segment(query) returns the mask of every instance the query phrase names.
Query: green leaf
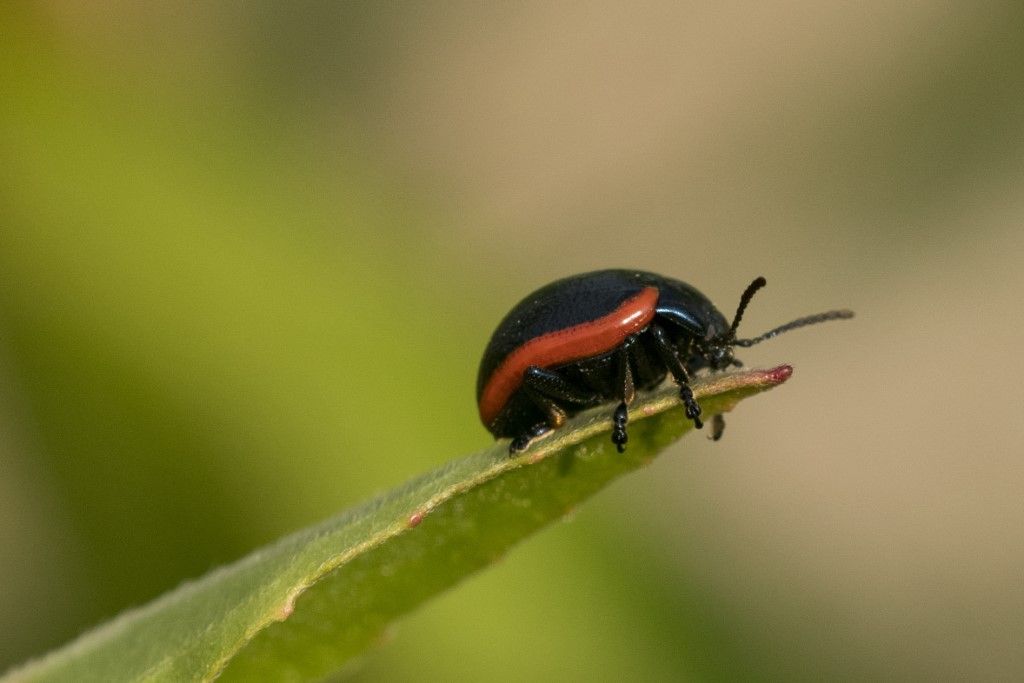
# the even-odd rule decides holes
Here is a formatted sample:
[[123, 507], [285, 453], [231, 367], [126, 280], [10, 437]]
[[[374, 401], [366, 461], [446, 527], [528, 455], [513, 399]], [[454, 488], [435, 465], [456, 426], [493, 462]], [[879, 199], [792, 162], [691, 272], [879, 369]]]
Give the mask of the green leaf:
[[[391, 622], [478, 569], [497, 561], [513, 544], [568, 513], [578, 504], [619, 476], [644, 465], [691, 426], [679, 407], [676, 389], [670, 385], [638, 399], [631, 408], [630, 439], [626, 454], [618, 454], [609, 439], [610, 413], [607, 406], [584, 412], [518, 457], [509, 458], [505, 442], [443, 466], [325, 522], [296, 533], [93, 630], [63, 648], [4, 676], [3, 681], [166, 680], [303, 680], [328, 675], [381, 640]], [[789, 366], [711, 376], [692, 385], [706, 416], [731, 410], [742, 398], [783, 383], [793, 372]]]

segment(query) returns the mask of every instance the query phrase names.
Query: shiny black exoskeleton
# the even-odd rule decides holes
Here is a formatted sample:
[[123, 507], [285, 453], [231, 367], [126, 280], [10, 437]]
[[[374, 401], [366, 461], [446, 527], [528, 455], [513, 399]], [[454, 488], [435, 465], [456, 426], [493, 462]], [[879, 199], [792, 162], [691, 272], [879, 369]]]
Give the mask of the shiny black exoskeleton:
[[[478, 376], [477, 397], [483, 422], [496, 438], [511, 437], [510, 452], [524, 450], [532, 439], [562, 424], [567, 417], [589, 406], [616, 401], [612, 439], [621, 453], [627, 441], [628, 407], [638, 389], [651, 389], [670, 375], [677, 384], [687, 416], [697, 428], [702, 428], [701, 410], [690, 388], [691, 375], [703, 369], [720, 370], [743, 364], [732, 356], [734, 346], [747, 347], [797, 327], [854, 315], [849, 311], [833, 311], [798, 319], [752, 339], [736, 339], [736, 331], [745, 309], [755, 292], [766, 284], [765, 278], [756, 278], [743, 293], [731, 325], [704, 295], [684, 282], [648, 272], [628, 270], [602, 270], [562, 279], [541, 288], [516, 305], [500, 323], [483, 355]], [[713, 416], [712, 439], [720, 438], [725, 425], [722, 416]]]

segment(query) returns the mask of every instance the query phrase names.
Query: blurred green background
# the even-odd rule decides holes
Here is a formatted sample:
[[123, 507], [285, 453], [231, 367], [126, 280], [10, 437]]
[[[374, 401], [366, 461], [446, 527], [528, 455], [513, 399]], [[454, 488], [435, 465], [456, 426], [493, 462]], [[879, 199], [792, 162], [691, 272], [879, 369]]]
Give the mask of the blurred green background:
[[852, 307], [858, 320], [791, 334], [742, 354], [750, 366], [792, 361], [797, 375], [784, 389], [740, 407], [720, 444], [692, 437], [478, 576], [406, 619], [354, 674], [355, 680], [662, 680], [735, 678], [1016, 678], [1024, 676], [1024, 441], [1020, 301], [1024, 250], [1024, 6], [1021, 2], [521, 4], [502, 8], [471, 4], [82, 2], [4, 3], [0, 26], [0, 669], [64, 642], [85, 628], [435, 465], [489, 444], [472, 401], [478, 357], [499, 317], [527, 291], [566, 274], [608, 266], [638, 266], [694, 282], [727, 313], [754, 275], [770, 280], [744, 319], [748, 335], [818, 309]]

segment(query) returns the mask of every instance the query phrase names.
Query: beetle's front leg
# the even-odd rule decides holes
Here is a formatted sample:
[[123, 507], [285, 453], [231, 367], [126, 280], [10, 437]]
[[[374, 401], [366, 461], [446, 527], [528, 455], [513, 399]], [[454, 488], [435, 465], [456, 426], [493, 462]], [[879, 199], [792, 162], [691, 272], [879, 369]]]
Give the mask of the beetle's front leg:
[[655, 342], [655, 347], [661, 359], [669, 370], [679, 387], [680, 397], [684, 405], [687, 418], [691, 419], [698, 430], [704, 426], [701, 417], [701, 409], [694, 396], [690, 384], [690, 378], [689, 374], [662, 328], [656, 325], [651, 325], [651, 335]]

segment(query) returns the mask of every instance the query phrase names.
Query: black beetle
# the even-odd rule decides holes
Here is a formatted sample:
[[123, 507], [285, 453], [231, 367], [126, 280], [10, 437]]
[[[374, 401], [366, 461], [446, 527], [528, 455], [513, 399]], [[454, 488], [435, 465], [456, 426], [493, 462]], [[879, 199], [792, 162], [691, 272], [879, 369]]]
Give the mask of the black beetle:
[[[792, 329], [830, 320], [854, 317], [850, 310], [837, 310], [800, 318], [751, 339], [736, 339], [736, 331], [748, 302], [767, 281], [759, 276], [744, 291], [731, 325], [704, 295], [684, 282], [649, 272], [615, 269], [586, 273], [558, 280], [534, 292], [514, 307], [499, 324], [484, 353], [478, 374], [477, 397], [481, 421], [496, 438], [511, 438], [510, 453], [522, 451], [535, 438], [563, 424], [566, 418], [589, 406], [617, 400], [611, 439], [622, 453], [627, 441], [628, 407], [638, 389], [654, 388], [670, 374], [678, 385], [687, 417], [702, 429], [701, 410], [689, 386], [691, 375], [702, 369], [721, 370], [743, 364], [733, 356], [733, 347], [748, 347]], [[713, 416], [712, 439], [719, 439], [724, 429], [724, 418]]]

